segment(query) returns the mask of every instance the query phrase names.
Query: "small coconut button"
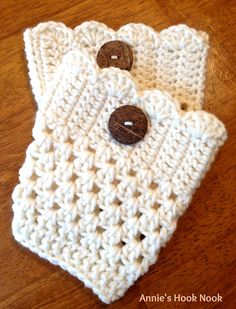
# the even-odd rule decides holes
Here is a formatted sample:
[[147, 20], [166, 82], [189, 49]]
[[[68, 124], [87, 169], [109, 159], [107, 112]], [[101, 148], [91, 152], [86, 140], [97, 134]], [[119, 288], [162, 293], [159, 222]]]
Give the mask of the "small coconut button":
[[108, 126], [110, 132], [113, 138], [119, 142], [123, 144], [133, 144], [138, 142], [143, 139], [147, 131], [148, 125], [146, 116], [143, 111], [136, 107], [131, 105], [126, 105], [118, 108], [112, 113], [109, 119]]
[[97, 54], [97, 62], [100, 68], [106, 68], [111, 66], [119, 68], [123, 70], [130, 70], [132, 66], [133, 60], [133, 54], [131, 49], [129, 45], [123, 42], [118, 40], [113, 40], [115, 41], [110, 41], [104, 44], [99, 50]]

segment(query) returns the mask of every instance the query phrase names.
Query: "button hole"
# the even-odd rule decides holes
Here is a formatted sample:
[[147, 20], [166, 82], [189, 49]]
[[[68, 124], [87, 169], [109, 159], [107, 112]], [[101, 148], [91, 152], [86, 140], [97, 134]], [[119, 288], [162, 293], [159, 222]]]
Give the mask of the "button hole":
[[133, 122], [131, 121], [124, 121], [124, 125], [127, 126], [133, 126]]
[[119, 56], [117, 55], [111, 55], [110, 58], [111, 60], [115, 60], [119, 59]]

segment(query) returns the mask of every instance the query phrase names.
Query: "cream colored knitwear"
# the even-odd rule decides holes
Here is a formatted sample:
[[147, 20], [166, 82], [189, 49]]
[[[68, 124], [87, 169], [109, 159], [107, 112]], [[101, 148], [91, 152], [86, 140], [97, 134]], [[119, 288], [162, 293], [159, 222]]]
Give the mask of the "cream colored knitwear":
[[[167, 242], [175, 230], [178, 217], [182, 215], [219, 149], [226, 139], [226, 132], [223, 124], [213, 115], [203, 111], [182, 111], [179, 104], [169, 94], [156, 90], [141, 90], [130, 73], [116, 68], [99, 69], [94, 58], [78, 50], [66, 54], [53, 83], [37, 113], [33, 134], [34, 140], [27, 149], [25, 162], [20, 170], [20, 181], [13, 193], [13, 203], [14, 217], [12, 226], [14, 236], [20, 243], [47, 260], [60, 266], [81, 280], [96, 293], [103, 302], [109, 303], [121, 297], [129, 287], [157, 261], [158, 252]], [[118, 107], [127, 104], [133, 105], [143, 110], [147, 117], [149, 126], [147, 134], [141, 141], [133, 145], [123, 145], [114, 140], [109, 133], [108, 122], [111, 113]]]
[[128, 24], [122, 27], [116, 32], [105, 25], [97, 22], [86, 22], [78, 26], [73, 30], [58, 22], [50, 22], [42, 23], [31, 29], [27, 29], [24, 34], [25, 50], [28, 61], [29, 73], [31, 80], [32, 89], [38, 103], [40, 103], [42, 96], [48, 88], [53, 77], [65, 54], [76, 47], [87, 52], [95, 59], [97, 53], [102, 45], [109, 41], [118, 39], [128, 43], [132, 48], [134, 59], [131, 70], [131, 74], [141, 89], [149, 89], [156, 88], [167, 91], [177, 100], [181, 103], [184, 109], [189, 110], [194, 110], [201, 109], [204, 98], [204, 92], [205, 70], [208, 47], [208, 35], [201, 31], [197, 31], [185, 25], [179, 25], [170, 27], [158, 33], [151, 28], [143, 24]]

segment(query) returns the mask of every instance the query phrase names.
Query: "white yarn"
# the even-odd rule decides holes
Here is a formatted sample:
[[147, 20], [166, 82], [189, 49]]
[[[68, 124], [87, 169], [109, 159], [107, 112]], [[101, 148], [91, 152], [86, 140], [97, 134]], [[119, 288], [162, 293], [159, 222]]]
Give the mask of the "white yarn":
[[50, 85], [50, 83], [64, 55], [75, 47], [86, 51], [95, 59], [98, 51], [102, 45], [108, 41], [117, 39], [124, 41], [129, 44], [132, 48], [134, 59], [133, 65], [131, 69], [131, 73], [141, 89], [151, 89], [156, 88], [167, 91], [177, 100], [182, 103], [183, 108], [187, 110], [196, 110], [202, 108], [204, 97], [205, 68], [208, 50], [208, 35], [201, 31], [197, 31], [182, 24], [170, 27], [158, 33], [151, 28], [143, 24], [128, 24], [122, 27], [116, 32], [105, 25], [94, 21], [82, 23], [73, 30], [58, 22], [50, 22], [42, 23], [31, 29], [27, 29], [24, 34], [26, 56], [28, 60], [28, 64], [31, 83], [36, 100], [40, 104], [43, 95]]
[[[39, 107], [33, 132], [34, 140], [27, 149], [25, 162], [20, 170], [20, 182], [13, 191], [14, 217], [12, 226], [14, 236], [20, 243], [47, 260], [60, 266], [80, 279], [98, 295], [103, 302], [109, 303], [121, 297], [129, 287], [155, 263], [160, 248], [165, 245], [175, 230], [178, 217], [182, 214], [189, 204], [192, 196], [209, 167], [218, 149], [226, 140], [226, 132], [224, 126], [215, 116], [203, 111], [184, 112], [171, 96], [158, 90], [140, 90], [129, 72], [113, 68], [101, 70], [95, 66], [95, 59], [83, 52], [77, 50], [68, 53], [58, 71], [54, 82], [44, 98], [44, 105]], [[141, 108], [148, 117], [149, 129], [143, 140], [133, 145], [124, 145], [117, 142], [109, 135], [108, 124], [109, 116], [117, 107], [130, 104]]]

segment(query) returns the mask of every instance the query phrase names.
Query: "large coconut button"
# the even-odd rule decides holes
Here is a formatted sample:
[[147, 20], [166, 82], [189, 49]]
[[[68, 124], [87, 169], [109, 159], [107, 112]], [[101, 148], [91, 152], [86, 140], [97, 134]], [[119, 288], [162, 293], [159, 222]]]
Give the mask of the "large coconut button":
[[110, 41], [104, 44], [99, 50], [97, 54], [97, 62], [100, 68], [105, 68], [110, 67], [110, 66], [119, 68], [123, 70], [130, 70], [132, 65], [133, 59], [133, 54], [131, 49], [129, 45], [123, 42], [118, 40], [113, 40], [115, 41]]
[[134, 106], [130, 105], [126, 105], [118, 108], [111, 114], [108, 124], [109, 130], [113, 138], [119, 142], [123, 144], [133, 144], [138, 142], [143, 139], [147, 131], [148, 125], [147, 119], [145, 114], [138, 108]]

